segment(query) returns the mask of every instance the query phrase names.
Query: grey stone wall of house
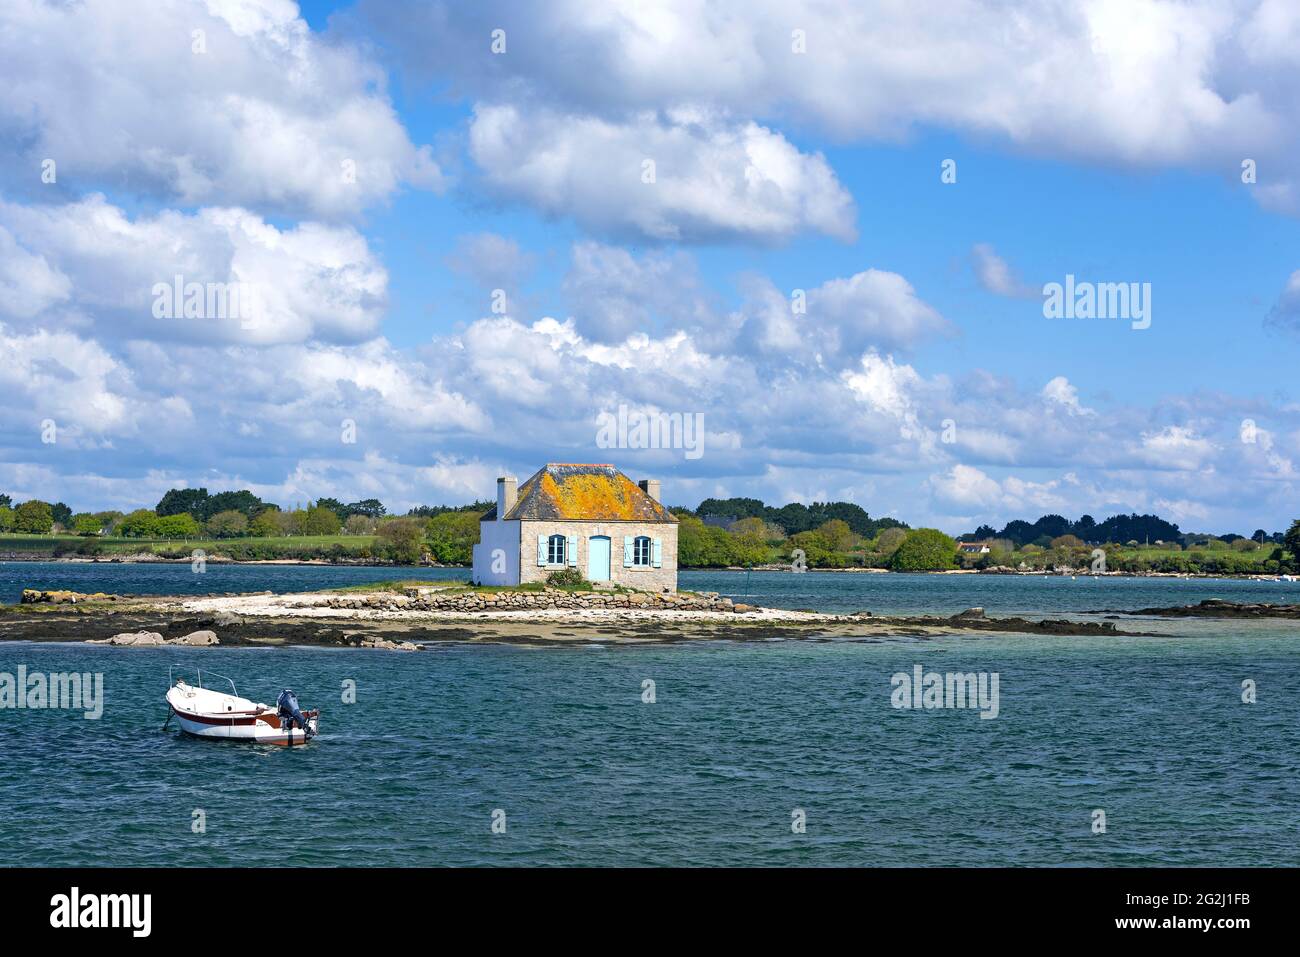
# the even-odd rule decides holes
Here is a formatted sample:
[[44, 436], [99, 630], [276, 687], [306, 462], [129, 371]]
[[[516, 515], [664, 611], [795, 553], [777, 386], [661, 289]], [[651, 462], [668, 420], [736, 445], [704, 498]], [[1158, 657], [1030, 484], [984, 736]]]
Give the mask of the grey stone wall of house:
[[[520, 533], [520, 565], [521, 583], [544, 581], [549, 574], [566, 566], [537, 564], [537, 535], [561, 534], [577, 538], [577, 570], [588, 577], [591, 552], [591, 538], [606, 535], [610, 540], [610, 581], [614, 584], [649, 591], [677, 592], [677, 575], [678, 527], [676, 523], [602, 522], [557, 521], [522, 521]], [[624, 537], [642, 535], [661, 540], [661, 567], [623, 567]]]

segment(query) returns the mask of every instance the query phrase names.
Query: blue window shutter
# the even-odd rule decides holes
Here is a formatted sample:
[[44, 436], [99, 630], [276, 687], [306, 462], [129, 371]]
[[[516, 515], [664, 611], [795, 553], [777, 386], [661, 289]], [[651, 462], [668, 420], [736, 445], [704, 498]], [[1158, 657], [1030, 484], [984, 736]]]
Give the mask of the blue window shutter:
[[654, 538], [652, 542], [652, 559], [653, 567], [658, 568], [662, 568], [662, 543], [660, 538]]
[[632, 567], [633, 563], [634, 536], [624, 536], [624, 548], [623, 567]]
[[547, 537], [543, 534], [539, 534], [537, 538], [537, 565], [544, 566], [547, 564]]
[[572, 567], [576, 567], [578, 563], [578, 540], [576, 536], [567, 536], [566, 549], [567, 564]]

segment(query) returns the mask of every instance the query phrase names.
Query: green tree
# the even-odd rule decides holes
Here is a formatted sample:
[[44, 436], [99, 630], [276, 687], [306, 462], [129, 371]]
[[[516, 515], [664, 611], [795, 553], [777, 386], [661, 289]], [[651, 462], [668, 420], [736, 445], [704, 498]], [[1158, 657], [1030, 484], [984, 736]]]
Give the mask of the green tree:
[[138, 509], [123, 517], [118, 527], [118, 533], [124, 537], [143, 538], [152, 538], [157, 537], [158, 524], [159, 518], [153, 511], [145, 509]]
[[161, 517], [179, 514], [188, 513], [200, 520], [204, 520], [209, 515], [208, 504], [209, 495], [206, 487], [196, 489], [171, 489], [163, 497], [155, 508], [156, 514]]
[[283, 534], [293, 536], [303, 536], [307, 534], [307, 511], [302, 509], [294, 509], [280, 514], [279, 519]]
[[990, 544], [989, 563], [993, 565], [1008, 565], [1013, 561], [1014, 543], [1008, 539], [994, 539]]
[[206, 523], [207, 533], [216, 538], [232, 538], [241, 536], [246, 534], [248, 530], [248, 519], [243, 512], [233, 509], [229, 509], [214, 514]]
[[752, 536], [770, 544], [779, 544], [785, 537], [783, 529], [757, 517], [748, 517], [737, 520], [728, 526], [727, 531], [734, 535], [740, 536], [747, 535]]
[[[463, 512], [445, 512], [426, 520], [426, 536], [434, 559], [440, 563], [467, 565], [472, 562], [472, 546], [479, 542], [480, 533], [479, 514]], [[350, 518], [362, 518], [362, 516], [353, 516]]]
[[955, 563], [956, 543], [952, 538], [936, 529], [924, 528], [911, 531], [891, 557], [889, 567], [895, 571], [933, 571], [953, 568]]
[[347, 534], [352, 535], [370, 535], [374, 534], [376, 523], [375, 519], [364, 515], [357, 514], [348, 516], [344, 526]]
[[67, 527], [71, 525], [73, 513], [69, 506], [61, 502], [50, 505], [52, 517], [54, 522], [62, 526]]
[[179, 513], [158, 518], [156, 526], [156, 535], [163, 538], [176, 538], [185, 539], [198, 537], [202, 530], [197, 520], [191, 515], [187, 513]]
[[316, 505], [308, 509], [304, 518], [304, 529], [306, 535], [337, 535], [341, 527], [341, 522], [337, 513], [333, 508], [317, 503]]
[[833, 552], [843, 553], [848, 551], [856, 544], [857, 537], [847, 522], [841, 519], [832, 519], [819, 526], [817, 531], [826, 543], [828, 549]]
[[1291, 554], [1293, 562], [1300, 567], [1300, 519], [1296, 519], [1291, 525], [1283, 538], [1283, 545]]
[[349, 504], [345, 507], [348, 515], [359, 514], [378, 519], [386, 514], [386, 509], [379, 500], [372, 498]]
[[724, 529], [705, 524], [700, 518], [685, 510], [676, 510], [679, 521], [678, 530], [678, 567], [725, 567], [736, 564], [734, 540]]
[[809, 567], [825, 567], [831, 563], [832, 552], [824, 536], [818, 531], [804, 531], [792, 535], [788, 541], [789, 551], [799, 549], [803, 551], [805, 560]]
[[740, 533], [727, 533], [730, 538], [731, 564], [746, 566], [766, 564], [774, 559], [774, 550], [763, 531], [751, 530]]
[[347, 506], [337, 499], [327, 497], [316, 500], [316, 507], [326, 508], [334, 512], [339, 519], [340, 524], [345, 521], [348, 516]]
[[395, 518], [384, 522], [378, 527], [379, 546], [388, 558], [398, 564], [418, 564], [423, 557], [425, 531], [424, 522], [413, 518]]
[[13, 509], [7, 504], [0, 504], [0, 532], [10, 532], [13, 530], [15, 518]]
[[907, 536], [907, 532], [902, 528], [891, 527], [881, 531], [877, 537], [875, 546], [876, 550], [886, 557], [892, 556]]
[[102, 531], [103, 523], [97, 516], [89, 513], [79, 513], [73, 516], [72, 529], [78, 536], [97, 536]]
[[14, 530], [19, 533], [26, 534], [50, 534], [54, 522], [51, 504], [38, 500], [31, 500], [21, 504], [15, 509], [14, 524]]
[[222, 492], [211, 496], [206, 503], [206, 515], [210, 517], [224, 511], [238, 511], [247, 519], [266, 506], [258, 497], [248, 490]]
[[257, 537], [276, 537], [282, 534], [281, 518], [282, 514], [277, 508], [267, 508], [257, 513], [249, 524], [248, 530], [251, 535]]

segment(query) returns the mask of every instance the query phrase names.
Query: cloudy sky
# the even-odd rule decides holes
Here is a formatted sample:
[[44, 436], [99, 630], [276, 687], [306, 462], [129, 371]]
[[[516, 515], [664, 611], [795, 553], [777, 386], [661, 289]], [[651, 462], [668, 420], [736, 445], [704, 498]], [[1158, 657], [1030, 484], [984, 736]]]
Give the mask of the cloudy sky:
[[[1286, 0], [1194, 2], [1119, 0], [824, 2], [688, 0], [605, 2], [159, 0], [145, 16], [136, 0], [9, 0], [0, 6], [0, 491], [93, 509], [152, 505], [169, 487], [247, 488], [285, 505], [323, 496], [382, 499], [392, 509], [489, 497], [498, 473], [529, 474], [545, 461], [613, 461], [634, 477], [660, 476], [668, 502], [693, 506], [706, 496], [751, 495], [772, 502], [848, 499], [878, 514], [957, 532], [1017, 517], [1153, 511], [1191, 531], [1279, 530], [1299, 513], [1300, 399], [1294, 386], [1300, 319], [1300, 6]], [[627, 409], [704, 415], [704, 451], [599, 448], [600, 415]], [[1150, 284], [1150, 327], [1121, 319], [1046, 317], [1043, 284], [1075, 281]], [[158, 316], [159, 288], [180, 281], [255, 291], [256, 315]]]

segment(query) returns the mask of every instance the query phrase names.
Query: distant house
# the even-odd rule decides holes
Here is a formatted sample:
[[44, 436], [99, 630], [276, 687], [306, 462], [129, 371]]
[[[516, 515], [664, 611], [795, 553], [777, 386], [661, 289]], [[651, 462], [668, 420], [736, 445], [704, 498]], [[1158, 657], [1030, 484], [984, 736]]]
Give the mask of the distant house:
[[961, 554], [988, 554], [991, 550], [990, 543], [986, 541], [980, 541], [976, 542], [959, 542], [958, 549]]
[[496, 504], [480, 520], [480, 543], [473, 547], [473, 581], [478, 584], [507, 585], [544, 581], [550, 573], [567, 568], [579, 570], [591, 582], [618, 584], [644, 590], [676, 592], [677, 586], [677, 520], [660, 502], [660, 482], [654, 479], [635, 483], [610, 464], [548, 464], [518, 487], [515, 477], [498, 478]]

